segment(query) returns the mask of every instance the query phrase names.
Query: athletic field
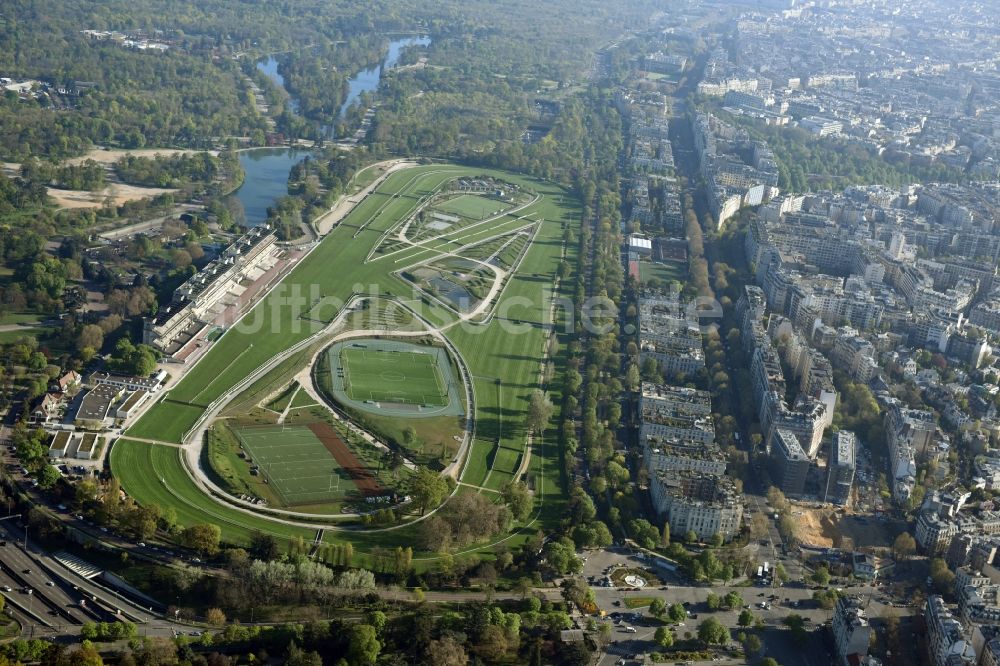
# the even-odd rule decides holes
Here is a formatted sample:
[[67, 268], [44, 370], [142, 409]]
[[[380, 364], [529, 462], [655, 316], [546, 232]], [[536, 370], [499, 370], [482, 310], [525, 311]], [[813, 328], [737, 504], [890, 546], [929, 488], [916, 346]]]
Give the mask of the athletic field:
[[288, 426], [278, 425], [241, 428], [235, 431], [244, 452], [252, 465], [256, 466], [269, 485], [287, 506], [338, 501], [359, 491], [365, 494], [381, 494], [378, 482], [365, 470], [330, 426], [323, 423], [319, 424]]
[[347, 346], [341, 349], [341, 362], [344, 372], [345, 391], [352, 400], [436, 406], [445, 406], [448, 401], [448, 390], [437, 364], [436, 354]]
[[507, 203], [475, 195], [463, 194], [433, 206], [433, 209], [450, 214], [459, 215], [474, 220], [478, 220], [497, 213], [509, 207]]

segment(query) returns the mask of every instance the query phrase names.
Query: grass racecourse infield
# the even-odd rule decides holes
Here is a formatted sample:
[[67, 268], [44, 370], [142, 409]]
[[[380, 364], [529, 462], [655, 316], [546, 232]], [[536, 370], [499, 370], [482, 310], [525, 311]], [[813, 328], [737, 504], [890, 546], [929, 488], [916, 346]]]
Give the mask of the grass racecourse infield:
[[[271, 358], [320, 330], [323, 324], [305, 318], [288, 301], [290, 290], [318, 289], [321, 297], [347, 303], [359, 283], [401, 300], [412, 299], [412, 292], [393, 274], [399, 267], [434, 258], [438, 254], [525, 226], [525, 218], [542, 224], [516, 272], [508, 280], [494, 308], [508, 321], [519, 322], [514, 333], [496, 317], [478, 326], [461, 325], [445, 331], [472, 373], [476, 402], [476, 434], [461, 482], [496, 490], [514, 478], [525, 448], [524, 416], [531, 391], [536, 388], [551, 296], [572, 296], [572, 279], [564, 280], [559, 295], [552, 291], [560, 260], [576, 266], [577, 243], [563, 244], [564, 226], [578, 228], [581, 212], [578, 202], [555, 184], [501, 171], [445, 165], [428, 165], [395, 172], [364, 200], [246, 316], [243, 324], [229, 328], [177, 385], [173, 387], [127, 432], [125, 436], [178, 444], [210, 403]], [[211, 522], [223, 526], [223, 538], [234, 543], [246, 543], [250, 534], [257, 530], [283, 537], [315, 536], [316, 528], [293, 526], [219, 504], [191, 481], [175, 447], [125, 440], [112, 449], [111, 466], [126, 492], [139, 502], [176, 507], [180, 525]], [[455, 177], [488, 174], [534, 190], [541, 198], [522, 210], [483, 224], [473, 224], [443, 239], [422, 241], [421, 247], [408, 247], [389, 257], [366, 262], [367, 255], [397, 223], [415, 210], [421, 200]], [[536, 506], [544, 506], [542, 520], [558, 519], [561, 496], [558, 485], [559, 457], [556, 445], [538, 441], [528, 469], [535, 475]], [[414, 537], [410, 527], [383, 535], [327, 530], [325, 539], [334, 543], [348, 538], [361, 546], [399, 542]], [[454, 322], [454, 316], [440, 307], [424, 304], [423, 315], [434, 324]], [[160, 478], [167, 479], [171, 492], [166, 492]], [[327, 312], [321, 321], [329, 321], [336, 312]], [[332, 471], [337, 460], [324, 463]]]

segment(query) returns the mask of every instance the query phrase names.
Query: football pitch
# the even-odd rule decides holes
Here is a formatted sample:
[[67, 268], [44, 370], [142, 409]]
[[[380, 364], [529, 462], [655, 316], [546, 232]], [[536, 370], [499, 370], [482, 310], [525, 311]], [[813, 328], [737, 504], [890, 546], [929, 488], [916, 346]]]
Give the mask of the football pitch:
[[337, 501], [356, 489], [347, 471], [340, 466], [332, 453], [308, 426], [287, 426], [277, 425], [243, 428], [235, 431], [243, 449], [252, 463], [257, 466], [269, 485], [287, 506]]
[[503, 202], [475, 195], [464, 194], [433, 206], [433, 208], [445, 213], [462, 216], [470, 219], [477, 220], [493, 215], [509, 207], [509, 205]]
[[384, 349], [344, 347], [341, 352], [341, 361], [344, 372], [345, 391], [352, 400], [384, 402], [436, 406], [445, 406], [448, 402], [448, 391], [437, 365], [437, 356], [433, 354]]

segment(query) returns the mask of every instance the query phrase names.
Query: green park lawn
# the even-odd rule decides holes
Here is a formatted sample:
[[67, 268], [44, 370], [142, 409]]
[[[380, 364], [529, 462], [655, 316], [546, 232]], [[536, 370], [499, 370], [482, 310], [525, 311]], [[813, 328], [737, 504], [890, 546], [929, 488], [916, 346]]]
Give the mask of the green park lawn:
[[654, 597], [648, 596], [634, 596], [632, 597], [626, 597], [625, 602], [625, 606], [630, 609], [634, 609], [638, 608], [647, 607], [652, 603]]

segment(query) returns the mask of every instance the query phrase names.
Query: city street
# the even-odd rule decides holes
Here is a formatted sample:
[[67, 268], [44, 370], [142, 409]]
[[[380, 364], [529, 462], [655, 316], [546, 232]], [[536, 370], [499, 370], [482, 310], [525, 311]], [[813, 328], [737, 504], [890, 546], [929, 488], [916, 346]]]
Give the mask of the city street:
[[[688, 631], [694, 637], [701, 623], [713, 616], [730, 629], [733, 638], [739, 631], [737, 619], [741, 609], [710, 611], [706, 604], [709, 593], [722, 597], [733, 590], [741, 595], [755, 617], [763, 621], [762, 640], [769, 652], [784, 665], [821, 666], [830, 663], [825, 646], [818, 635], [805, 647], [793, 644], [790, 632], [783, 626], [783, 619], [795, 613], [805, 619], [807, 628], [816, 631], [832, 618], [832, 610], [823, 609], [813, 598], [814, 590], [798, 581], [772, 588], [753, 585], [689, 585], [680, 574], [672, 574], [654, 566], [649, 558], [637, 556], [631, 548], [611, 548], [587, 552], [582, 576], [595, 581], [591, 586], [600, 612], [625, 614], [621, 623], [614, 626], [611, 642], [599, 663], [607, 666], [628, 655], [648, 653], [654, 650], [653, 635], [662, 622], [649, 614], [648, 607], [628, 608], [628, 600], [638, 597], [663, 599], [667, 604], [682, 603], [691, 615], [679, 626], [674, 627], [675, 638], [682, 639]], [[605, 572], [611, 566], [650, 569], [662, 579], [664, 585], [652, 585], [636, 591], [604, 586]], [[884, 617], [888, 612], [903, 617], [917, 613], [921, 609], [895, 607], [867, 585], [856, 585], [843, 588], [841, 593], [860, 597], [868, 606], [869, 617]], [[770, 609], [764, 609], [758, 605], [765, 601], [770, 601]], [[625, 626], [635, 627], [636, 633], [626, 632]], [[742, 657], [727, 663], [745, 663]]]

